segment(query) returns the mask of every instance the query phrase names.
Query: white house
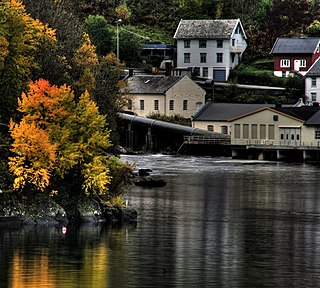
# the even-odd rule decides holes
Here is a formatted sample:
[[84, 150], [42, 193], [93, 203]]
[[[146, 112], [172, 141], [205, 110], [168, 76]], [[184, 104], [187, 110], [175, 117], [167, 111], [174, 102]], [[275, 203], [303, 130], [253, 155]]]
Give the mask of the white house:
[[169, 116], [178, 115], [189, 118], [205, 104], [205, 99], [206, 91], [193, 81], [187, 76], [166, 76], [147, 75], [143, 76], [132, 76], [127, 79], [128, 86], [123, 96], [127, 99], [127, 106], [125, 109], [139, 116], [143, 116], [144, 117], [154, 113]]
[[242, 25], [239, 19], [234, 19], [228, 20], [181, 20], [174, 35], [177, 46], [177, 65], [175, 73], [178, 75], [182, 75], [186, 69], [192, 69], [194, 74], [198, 76], [219, 81], [227, 81], [231, 69], [235, 68], [241, 60], [242, 55], [247, 46], [246, 40], [247, 38]]
[[305, 77], [305, 95], [306, 99], [305, 100], [307, 104], [310, 104], [316, 102], [320, 103], [320, 59], [319, 57], [315, 63], [314, 63], [306, 74]]

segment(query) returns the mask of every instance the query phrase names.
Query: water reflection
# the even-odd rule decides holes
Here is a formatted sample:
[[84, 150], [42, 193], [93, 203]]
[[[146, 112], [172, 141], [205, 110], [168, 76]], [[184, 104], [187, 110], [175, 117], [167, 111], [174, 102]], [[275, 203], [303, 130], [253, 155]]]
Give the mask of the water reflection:
[[1, 287], [21, 288], [52, 287], [109, 287], [109, 273], [113, 273], [114, 268], [109, 264], [109, 254], [114, 256], [112, 251], [115, 246], [119, 254], [124, 253], [123, 246], [129, 232], [134, 226], [127, 226], [120, 229], [113, 228], [100, 225], [84, 225], [76, 229], [68, 228], [67, 233], [63, 234], [62, 227], [25, 227], [21, 229], [11, 230], [0, 230], [1, 260], [1, 279]]
[[320, 168], [314, 165], [265, 162], [233, 161], [229, 159], [161, 156], [126, 156], [127, 160], [137, 162], [138, 168], [151, 168], [154, 174], [168, 181], [164, 188], [143, 188], [132, 185], [128, 192], [130, 204], [138, 210], [138, 226], [110, 227], [89, 225], [76, 229], [69, 228], [64, 235], [60, 227], [25, 227], [19, 230], [0, 229], [0, 270], [0, 287], [93, 287], [116, 288], [137, 287], [188, 287], [320, 287], [320, 209], [319, 204]]

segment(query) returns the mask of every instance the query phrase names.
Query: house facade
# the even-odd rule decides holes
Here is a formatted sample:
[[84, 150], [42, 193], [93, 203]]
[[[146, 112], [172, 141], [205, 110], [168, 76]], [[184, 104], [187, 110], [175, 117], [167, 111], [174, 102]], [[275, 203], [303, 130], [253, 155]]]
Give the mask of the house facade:
[[277, 38], [270, 53], [274, 56], [274, 75], [280, 77], [286, 77], [294, 73], [299, 73], [302, 75], [306, 75], [306, 74], [310, 68], [316, 61], [320, 56], [320, 38]]
[[231, 103], [217, 103], [209, 101], [192, 117], [192, 127], [200, 129], [205, 130], [222, 133], [223, 134], [231, 135], [231, 123], [228, 121], [241, 115], [247, 114], [262, 108], [271, 107], [271, 104], [253, 104]]
[[320, 58], [318, 58], [315, 63], [314, 63], [306, 74], [305, 77], [305, 101], [307, 105], [311, 105], [315, 102], [320, 103]]
[[187, 69], [192, 70], [193, 75], [218, 81], [227, 81], [231, 69], [235, 68], [241, 60], [242, 55], [247, 46], [246, 40], [247, 38], [240, 19], [234, 19], [232, 20], [181, 20], [174, 35], [177, 47], [177, 66], [175, 70], [175, 75], [182, 75]]
[[276, 108], [267, 107], [257, 110], [251, 113], [240, 116], [230, 120], [232, 133], [231, 134], [231, 145], [254, 145], [277, 146], [292, 146], [297, 147], [301, 146], [310, 147], [319, 147], [320, 141], [320, 108], [311, 106], [304, 106], [300, 107], [274, 107]]
[[193, 81], [187, 76], [161, 76], [149, 75], [147, 76], [135, 76], [129, 77], [127, 81], [128, 87], [124, 96], [127, 100], [126, 110], [139, 116], [145, 117], [151, 114], [157, 114], [169, 116], [179, 115], [185, 118], [191, 118], [192, 115], [204, 105], [206, 92], [206, 91]]

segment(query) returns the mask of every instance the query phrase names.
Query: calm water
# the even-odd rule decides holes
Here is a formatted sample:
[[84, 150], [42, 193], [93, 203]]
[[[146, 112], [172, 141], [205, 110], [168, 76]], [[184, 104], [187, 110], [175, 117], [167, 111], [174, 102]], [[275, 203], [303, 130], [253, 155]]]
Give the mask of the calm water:
[[0, 229], [0, 287], [54, 287], [117, 287], [292, 287], [320, 287], [320, 166], [308, 164], [290, 164], [271, 162], [236, 161], [224, 158], [152, 156], [123, 156], [124, 160], [137, 163], [137, 168], [151, 168], [154, 174], [167, 181], [167, 187], [149, 189], [131, 186], [127, 193], [129, 202], [138, 212], [138, 224], [116, 228], [88, 225], [76, 230], [69, 228], [65, 234], [60, 227], [28, 227], [21, 229]]

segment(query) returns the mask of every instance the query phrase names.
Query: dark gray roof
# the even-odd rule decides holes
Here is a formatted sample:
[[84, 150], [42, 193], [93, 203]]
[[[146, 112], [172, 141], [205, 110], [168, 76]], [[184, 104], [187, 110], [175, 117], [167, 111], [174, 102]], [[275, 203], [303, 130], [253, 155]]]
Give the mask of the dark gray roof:
[[308, 125], [313, 126], [319, 126], [320, 124], [320, 110], [319, 110], [314, 114], [313, 115], [313, 116], [308, 119], [305, 124], [308, 126]]
[[209, 101], [194, 115], [193, 120], [196, 121], [226, 121], [254, 111], [262, 108], [275, 106], [271, 104], [253, 104], [231, 103], [216, 103]]
[[307, 122], [319, 111], [320, 111], [320, 107], [312, 106], [303, 106], [299, 107], [290, 107], [272, 108], [275, 110], [279, 112], [281, 112], [291, 116]]
[[320, 76], [320, 62], [319, 60], [320, 58], [318, 58], [315, 63], [314, 63], [306, 74], [305, 76], [308, 77]]
[[277, 38], [277, 39], [271, 51], [271, 54], [314, 54], [318, 46], [320, 39], [320, 38]]
[[182, 78], [183, 77], [177, 76], [157, 76], [149, 75], [147, 76], [134, 76], [127, 79], [128, 87], [128, 91], [133, 94], [163, 94]]
[[178, 26], [174, 36], [175, 39], [230, 39], [230, 38], [238, 24], [241, 25], [239, 19], [232, 19], [228, 20], [227, 19], [223, 20], [181, 20]]

